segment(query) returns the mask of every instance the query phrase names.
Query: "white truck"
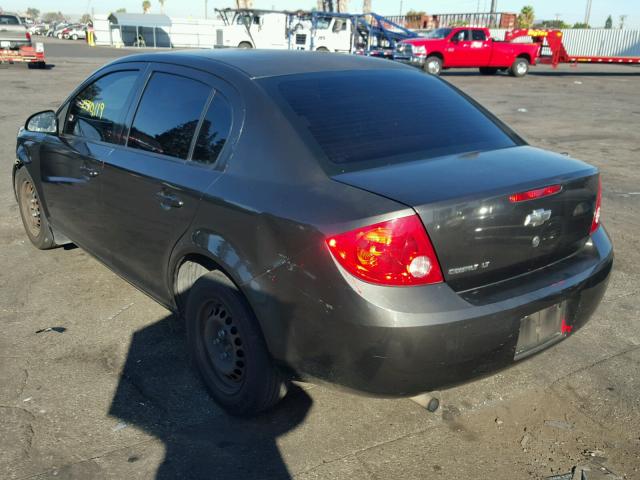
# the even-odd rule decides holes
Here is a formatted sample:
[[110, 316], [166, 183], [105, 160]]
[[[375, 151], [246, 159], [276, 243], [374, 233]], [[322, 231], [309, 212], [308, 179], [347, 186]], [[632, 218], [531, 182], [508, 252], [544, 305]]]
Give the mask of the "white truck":
[[352, 53], [353, 23], [348, 17], [338, 17], [307, 12], [294, 12], [250, 9], [225, 9], [217, 11], [224, 24], [216, 28], [216, 37], [215, 48], [245, 48], [309, 50]]

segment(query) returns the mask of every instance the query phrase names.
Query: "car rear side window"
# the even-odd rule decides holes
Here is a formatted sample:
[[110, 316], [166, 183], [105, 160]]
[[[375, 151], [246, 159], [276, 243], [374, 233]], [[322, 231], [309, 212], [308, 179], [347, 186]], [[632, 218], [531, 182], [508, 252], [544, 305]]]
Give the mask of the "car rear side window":
[[230, 105], [224, 96], [219, 93], [216, 93], [204, 119], [198, 137], [192, 158], [193, 161], [206, 164], [211, 164], [215, 162], [219, 155], [228, 137], [231, 128], [232, 116]]
[[152, 75], [146, 87], [139, 105], [130, 131], [127, 146], [134, 148], [183, 159], [187, 159], [195, 131], [211, 91], [210, 87], [196, 80], [172, 74], [157, 72]]
[[292, 110], [291, 123], [299, 128], [304, 136], [307, 131], [332, 163], [342, 165], [360, 162], [394, 163], [472, 151], [480, 151], [514, 146], [517, 136], [504, 130], [475, 105], [444, 82], [429, 75], [406, 69], [386, 69], [297, 75], [293, 77], [284, 77], [271, 87], [282, 97]]
[[0, 15], [0, 25], [19, 25], [20, 23], [17, 17], [10, 15]]
[[482, 41], [486, 40], [486, 36], [484, 31], [482, 30], [472, 30], [472, 40], [475, 41]]
[[116, 144], [120, 143], [122, 128], [122, 124], [129, 98], [138, 77], [138, 70], [134, 71], [120, 71], [107, 74], [83, 89], [71, 102], [64, 131], [65, 133], [97, 141], [102, 141]]

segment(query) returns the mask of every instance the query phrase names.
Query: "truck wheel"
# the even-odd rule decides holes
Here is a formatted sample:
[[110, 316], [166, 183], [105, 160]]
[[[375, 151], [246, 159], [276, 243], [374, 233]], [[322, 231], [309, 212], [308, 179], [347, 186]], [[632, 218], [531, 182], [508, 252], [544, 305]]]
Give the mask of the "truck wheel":
[[71, 38], [73, 39], [71, 40], [78, 40], [78, 36], [77, 34], [73, 34]]
[[187, 343], [190, 355], [213, 399], [231, 415], [251, 416], [271, 408], [286, 394], [286, 385], [282, 375], [275, 366], [270, 356], [257, 320], [242, 294], [226, 276], [218, 271], [212, 271], [200, 277], [194, 284], [189, 293], [186, 312]]
[[489, 67], [480, 67], [479, 70], [482, 75], [493, 75], [497, 73], [498, 69], [499, 68]]
[[325, 47], [321, 47], [323, 46], [316, 48], [316, 51], [321, 52], [327, 53], [330, 51]]
[[442, 68], [443, 62], [441, 58], [436, 56], [430, 56], [426, 58], [423, 68], [425, 72], [434, 75], [440, 75]]
[[509, 74], [514, 77], [518, 78], [523, 77], [528, 73], [529, 67], [529, 62], [524, 58], [516, 58], [509, 70]]
[[56, 246], [53, 234], [47, 219], [41, 207], [38, 194], [32, 179], [24, 167], [17, 170], [15, 177], [14, 186], [23, 225], [29, 239], [34, 246], [39, 249], [44, 250], [50, 249]]
[[253, 46], [248, 42], [241, 42], [238, 46], [238, 48], [249, 49], [253, 48]]

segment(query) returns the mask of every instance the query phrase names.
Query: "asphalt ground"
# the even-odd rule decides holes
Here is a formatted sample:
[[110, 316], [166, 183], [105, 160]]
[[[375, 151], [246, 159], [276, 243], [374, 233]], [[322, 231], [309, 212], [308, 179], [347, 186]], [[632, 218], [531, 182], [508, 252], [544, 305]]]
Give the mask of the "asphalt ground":
[[302, 383], [270, 414], [249, 421], [230, 418], [212, 403], [187, 363], [183, 330], [168, 312], [76, 247], [39, 251], [31, 246], [23, 230], [10, 182], [17, 129], [31, 112], [57, 107], [83, 78], [108, 60], [131, 51], [88, 47], [81, 42], [48, 40], [47, 50], [52, 69], [32, 71], [18, 65], [0, 69], [0, 160], [5, 175], [0, 190], [0, 478], [120, 479], [124, 478], [297, 479], [469, 479], [502, 479], [541, 478], [569, 472], [575, 467], [586, 467], [606, 478], [640, 479], [640, 328], [639, 319], [640, 269], [640, 145], [640, 68], [618, 66], [536, 67], [527, 78], [484, 77], [471, 70], [444, 73], [443, 78], [467, 92], [536, 145], [583, 159], [601, 168], [604, 190], [602, 219], [616, 247], [615, 267], [605, 299], [588, 326], [554, 348], [497, 375], [437, 394], [442, 405], [434, 414], [409, 400], [372, 399]]

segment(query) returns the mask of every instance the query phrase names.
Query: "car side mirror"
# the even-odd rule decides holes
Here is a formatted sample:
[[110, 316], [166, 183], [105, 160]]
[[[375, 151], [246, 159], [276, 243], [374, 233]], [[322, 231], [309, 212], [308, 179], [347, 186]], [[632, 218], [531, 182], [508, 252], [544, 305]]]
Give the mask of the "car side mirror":
[[25, 125], [26, 130], [32, 132], [37, 132], [54, 134], [58, 134], [58, 122], [56, 112], [49, 110], [37, 113], [29, 117]]

